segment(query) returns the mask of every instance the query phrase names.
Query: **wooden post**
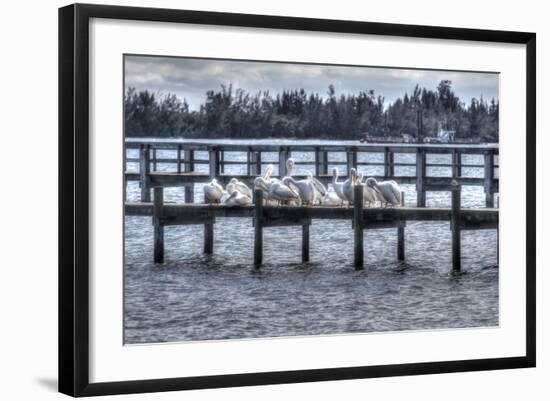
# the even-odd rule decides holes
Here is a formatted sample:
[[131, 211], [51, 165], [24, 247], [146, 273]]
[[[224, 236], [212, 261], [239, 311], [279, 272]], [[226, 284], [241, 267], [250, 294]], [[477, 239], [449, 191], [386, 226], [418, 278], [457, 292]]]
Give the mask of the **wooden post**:
[[209, 150], [209, 177], [212, 179], [216, 178], [219, 175], [220, 171], [219, 167], [220, 165], [219, 153], [218, 148], [214, 147]]
[[177, 157], [176, 155], [177, 163], [177, 173], [181, 173], [181, 156], [182, 149], [181, 145], [178, 145], [177, 150]]
[[417, 207], [425, 207], [426, 203], [425, 176], [426, 176], [426, 156], [424, 148], [417, 148], [416, 157], [416, 180], [417, 202]]
[[262, 190], [256, 189], [254, 192], [254, 265], [257, 269], [261, 266], [263, 257], [263, 202], [263, 195]]
[[224, 150], [220, 150], [220, 171], [222, 175], [225, 171], [225, 162], [224, 164], [225, 158], [225, 154]]
[[394, 153], [389, 150], [389, 148], [385, 148], [384, 153], [384, 175], [385, 179], [389, 179], [393, 178], [394, 174]]
[[152, 150], [153, 171], [157, 171], [157, 150], [158, 149], [154, 148]]
[[327, 175], [328, 173], [328, 152], [326, 151], [321, 150], [318, 148], [316, 148], [315, 155], [315, 174], [318, 178], [321, 175]]
[[494, 154], [490, 151], [484, 154], [484, 187], [486, 199], [486, 207], [490, 208], [494, 207], [494, 190], [493, 186], [494, 172]]
[[140, 145], [140, 178], [141, 198], [141, 202], [151, 202], [150, 183], [150, 160], [149, 145]]
[[346, 155], [347, 159], [347, 175], [349, 178], [351, 168], [356, 168], [357, 170], [357, 153], [356, 149], [351, 149], [349, 150], [348, 150]]
[[261, 152], [257, 152], [255, 151], [250, 153], [250, 176], [257, 176], [261, 175]]
[[311, 225], [307, 224], [302, 226], [302, 262], [304, 263], [309, 262], [310, 258], [310, 254], [309, 249], [310, 249], [309, 242], [310, 244], [309, 237], [309, 230], [310, 226]]
[[[399, 222], [398, 225], [399, 223], [397, 230], [397, 254], [398, 260], [402, 261], [405, 260], [405, 222]], [[405, 204], [405, 193], [401, 191], [401, 206], [403, 207]]]
[[363, 244], [363, 187], [359, 185], [354, 187], [354, 211], [353, 215], [354, 223], [354, 265], [356, 270], [364, 269], [363, 268], [364, 259]]
[[[204, 223], [204, 244], [203, 251], [205, 254], [209, 254], [209, 255], [213, 253], [214, 235], [214, 224], [210, 223], [206, 223], [205, 225]], [[204, 201], [205, 205], [206, 203], [206, 198]]]
[[164, 227], [162, 223], [161, 219], [163, 212], [163, 187], [154, 187], [154, 200], [153, 215], [154, 237], [154, 263], [164, 263]]
[[453, 181], [452, 197], [451, 216], [452, 244], [452, 267], [453, 273], [459, 273], [461, 270], [461, 231], [460, 226], [461, 192], [461, 188], [459, 184], [455, 181]]
[[[194, 172], [194, 150], [184, 150], [184, 173]], [[184, 187], [184, 197], [185, 203], [194, 203], [194, 184], [191, 184]]]
[[286, 176], [287, 174], [287, 169], [286, 164], [289, 157], [290, 152], [289, 152], [288, 148], [280, 148], [279, 153], [279, 177], [281, 178]]
[[452, 154], [452, 177], [455, 178], [460, 178], [462, 175], [461, 157], [461, 153], [459, 151], [455, 150], [454, 150]]

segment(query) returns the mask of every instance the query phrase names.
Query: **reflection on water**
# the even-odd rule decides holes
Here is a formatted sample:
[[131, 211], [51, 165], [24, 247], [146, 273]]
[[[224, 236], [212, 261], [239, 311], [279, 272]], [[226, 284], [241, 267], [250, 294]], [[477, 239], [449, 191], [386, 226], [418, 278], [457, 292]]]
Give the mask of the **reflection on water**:
[[[134, 343], [348, 333], [402, 330], [498, 326], [498, 287], [497, 236], [495, 230], [467, 231], [462, 233], [464, 275], [456, 276], [449, 274], [451, 263], [449, 223], [440, 222], [410, 222], [406, 229], [406, 262], [396, 261], [396, 229], [365, 231], [365, 271], [353, 270], [353, 232], [349, 221], [314, 221], [310, 229], [311, 263], [301, 264], [301, 229], [297, 226], [264, 229], [264, 266], [259, 270], [253, 270], [253, 227], [250, 219], [218, 219], [215, 226], [214, 256], [207, 257], [202, 254], [203, 226], [175, 226], [165, 228], [165, 265], [152, 264], [152, 226], [150, 217], [125, 217], [125, 343]], [[462, 202], [464, 207], [484, 207], [485, 198], [482, 187], [463, 187]], [[450, 194], [444, 192], [427, 192], [427, 206], [450, 206]], [[183, 202], [183, 188], [167, 188], [164, 193], [167, 201]], [[404, 185], [407, 206], [416, 203], [415, 185]], [[128, 184], [128, 199], [139, 200], [139, 188], [135, 181]], [[463, 168], [463, 176], [479, 177], [483, 175], [483, 168]], [[432, 167], [428, 175], [450, 175], [450, 167]], [[450, 155], [435, 155], [428, 163], [450, 164]], [[368, 175], [381, 174], [381, 166], [366, 166], [360, 169]], [[481, 156], [463, 156], [464, 164], [482, 164]], [[312, 161], [310, 152], [292, 155], [298, 161]], [[381, 154], [367, 154], [360, 161], [381, 161]], [[396, 162], [412, 162], [415, 155], [396, 155]], [[227, 166], [226, 173], [242, 174], [242, 166]], [[226, 155], [226, 160], [243, 160], [244, 156], [238, 152]], [[313, 165], [298, 165], [296, 173], [313, 171]], [[414, 175], [413, 167], [402, 167], [397, 174]], [[330, 155], [330, 161], [345, 161], [344, 153]], [[173, 151], [158, 151], [158, 157], [174, 157]], [[276, 162], [278, 155], [262, 154], [263, 159]], [[202, 199], [202, 190], [196, 185], [195, 200]], [[174, 169], [173, 165], [158, 164], [158, 170]], [[196, 158], [207, 158], [206, 153], [196, 152]], [[196, 168], [207, 172], [207, 165]]]

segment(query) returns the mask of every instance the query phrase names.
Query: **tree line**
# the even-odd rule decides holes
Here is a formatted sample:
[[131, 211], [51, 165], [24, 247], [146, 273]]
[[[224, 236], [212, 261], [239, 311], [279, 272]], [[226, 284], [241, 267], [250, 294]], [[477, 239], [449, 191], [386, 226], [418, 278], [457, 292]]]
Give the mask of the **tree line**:
[[411, 93], [406, 93], [385, 108], [384, 98], [371, 90], [361, 91], [357, 93], [337, 95], [333, 86], [329, 86], [325, 97], [315, 93], [306, 93], [305, 89], [287, 90], [274, 95], [267, 91], [252, 93], [222, 85], [220, 91], [208, 90], [204, 101], [198, 110], [191, 110], [188, 103], [173, 94], [159, 95], [146, 90], [138, 91], [134, 88], [128, 88], [124, 96], [125, 116], [125, 135], [132, 137], [247, 138], [295, 138], [360, 139], [366, 135], [387, 138], [418, 137], [434, 137], [441, 129], [455, 131], [455, 138], [470, 141], [498, 141], [499, 103], [494, 99], [472, 98], [468, 104], [461, 101], [453, 91], [451, 81], [441, 81], [435, 90], [421, 88], [417, 85]]

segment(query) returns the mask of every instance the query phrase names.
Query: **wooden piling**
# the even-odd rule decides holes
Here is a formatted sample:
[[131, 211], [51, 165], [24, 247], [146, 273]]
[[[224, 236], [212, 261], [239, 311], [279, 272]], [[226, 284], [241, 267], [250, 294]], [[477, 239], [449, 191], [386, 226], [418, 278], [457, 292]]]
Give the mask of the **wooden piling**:
[[287, 168], [286, 164], [288, 159], [290, 155], [289, 149], [283, 147], [279, 149], [279, 175], [281, 178], [287, 175]]
[[426, 154], [424, 148], [417, 148], [416, 157], [416, 180], [417, 202], [417, 207], [425, 207], [426, 203], [426, 185], [425, 181], [426, 173]]
[[253, 151], [254, 152], [250, 152], [250, 176], [259, 176], [261, 173], [261, 152]]
[[317, 177], [321, 175], [327, 175], [328, 173], [328, 152], [326, 151], [321, 150], [318, 148], [316, 148], [315, 153], [315, 174]]
[[310, 258], [310, 243], [309, 238], [310, 226], [311, 225], [307, 224], [306, 225], [302, 225], [302, 262], [304, 263], [309, 262]]
[[177, 173], [181, 173], [182, 169], [181, 168], [182, 150], [182, 146], [178, 144], [176, 157], [177, 161]]
[[[194, 150], [184, 150], [184, 170], [187, 174], [194, 171]], [[184, 187], [184, 197], [185, 203], [194, 203], [194, 184], [191, 184]]]
[[154, 190], [153, 222], [154, 238], [154, 263], [164, 263], [164, 228], [162, 220], [163, 206], [163, 192], [164, 192], [162, 187], [155, 187]]
[[207, 224], [204, 224], [204, 243], [203, 252], [208, 255], [213, 254], [214, 234], [214, 224], [209, 223], [205, 223]]
[[256, 189], [254, 192], [254, 265], [257, 269], [261, 266], [263, 257], [263, 195], [262, 190]]
[[219, 151], [216, 147], [212, 147], [209, 151], [209, 175], [210, 179], [213, 179], [217, 177], [220, 173], [220, 164]]
[[363, 243], [364, 245], [363, 234], [363, 188], [360, 184], [354, 187], [353, 217], [354, 227], [354, 265], [356, 270], [363, 269], [364, 260]]
[[347, 168], [347, 175], [349, 176], [351, 168], [353, 168], [357, 169], [357, 150], [355, 149], [349, 149], [346, 154]]
[[390, 149], [386, 147], [384, 150], [384, 179], [392, 179], [390, 178], [394, 176], [394, 154]]
[[150, 151], [149, 153], [150, 145], [140, 145], [140, 178], [141, 200], [143, 202], [151, 202], [150, 183]]
[[460, 220], [461, 198], [461, 188], [459, 184], [455, 181], [453, 187], [452, 194], [451, 217], [452, 245], [452, 269], [454, 273], [459, 273], [461, 270], [461, 233]]
[[[406, 222], [402, 221], [398, 223], [397, 234], [397, 257], [399, 261], [401, 261], [405, 260], [405, 223]], [[401, 207], [405, 206], [405, 193], [401, 191]]]
[[486, 152], [484, 155], [484, 188], [486, 199], [486, 207], [490, 208], [494, 208], [494, 190], [493, 186], [494, 172], [494, 156], [492, 152]]
[[[204, 240], [203, 253], [210, 255], [213, 254], [214, 234], [214, 224], [212, 223], [207, 223], [205, 224], [204, 225]], [[206, 198], [204, 201], [205, 205], [206, 203]]]
[[454, 150], [452, 154], [452, 177], [455, 178], [460, 178], [462, 175], [462, 169], [461, 154], [458, 150]]
[[157, 171], [157, 150], [158, 149], [154, 148], [152, 150], [152, 154], [153, 170], [151, 171]]

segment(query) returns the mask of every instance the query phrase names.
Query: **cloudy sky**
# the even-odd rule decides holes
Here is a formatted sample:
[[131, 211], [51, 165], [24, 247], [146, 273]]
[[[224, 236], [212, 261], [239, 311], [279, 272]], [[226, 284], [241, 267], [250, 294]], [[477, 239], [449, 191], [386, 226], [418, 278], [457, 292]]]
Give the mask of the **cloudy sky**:
[[384, 97], [387, 105], [406, 92], [411, 93], [415, 85], [435, 89], [441, 80], [451, 80], [455, 93], [464, 102], [470, 102], [471, 98], [483, 96], [487, 100], [493, 98], [498, 99], [499, 87], [498, 74], [444, 71], [417, 70], [389, 68], [351, 67], [222, 60], [139, 56], [125, 56], [125, 86], [162, 93], [174, 93], [182, 99], [186, 99], [192, 109], [197, 109], [204, 101], [206, 90], [219, 90], [221, 85], [232, 84], [234, 89], [241, 88], [253, 93], [269, 90], [273, 95], [287, 89], [305, 89], [307, 93], [316, 92], [322, 96], [326, 95], [329, 84], [333, 84], [337, 95], [373, 89], [376, 94]]

